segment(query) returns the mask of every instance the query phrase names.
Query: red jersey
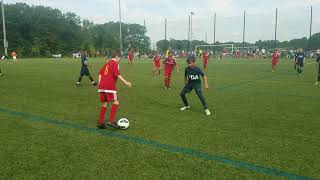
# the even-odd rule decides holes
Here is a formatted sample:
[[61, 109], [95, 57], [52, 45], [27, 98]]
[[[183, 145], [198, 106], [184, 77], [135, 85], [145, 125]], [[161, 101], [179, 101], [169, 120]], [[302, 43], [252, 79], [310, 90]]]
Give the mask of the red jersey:
[[111, 60], [105, 64], [99, 72], [99, 75], [101, 75], [101, 79], [100, 83], [98, 87], [98, 92], [114, 93], [116, 92], [116, 88], [117, 76], [120, 75], [119, 65], [116, 61], [112, 60]]
[[206, 62], [208, 62], [209, 58], [209, 53], [205, 52], [204, 54], [203, 52], [203, 60]]
[[174, 58], [173, 57], [169, 57], [165, 59], [163, 63], [164, 65], [164, 70], [168, 72], [171, 72], [176, 65], [176, 62]]
[[131, 51], [129, 51], [128, 56], [129, 59], [133, 59], [133, 52]]
[[161, 57], [157, 55], [156, 55], [153, 60], [154, 62], [155, 67], [156, 66], [160, 66]]
[[278, 53], [274, 53], [272, 56], [272, 60], [274, 61], [278, 61], [279, 57], [279, 54]]

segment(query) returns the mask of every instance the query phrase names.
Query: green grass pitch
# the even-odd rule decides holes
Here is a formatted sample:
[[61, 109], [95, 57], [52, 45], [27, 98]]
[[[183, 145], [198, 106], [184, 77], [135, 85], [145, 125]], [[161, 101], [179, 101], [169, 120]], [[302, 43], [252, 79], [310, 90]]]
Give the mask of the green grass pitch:
[[[75, 84], [79, 74], [80, 64], [78, 59], [24, 59], [17, 62], [0, 62], [0, 66], [4, 72], [4, 76], [0, 77], [0, 179], [220, 179], [280, 179], [309, 178], [320, 179], [320, 118], [319, 114], [320, 96], [320, 86], [313, 85], [317, 74], [316, 64], [306, 64], [302, 77], [298, 77], [293, 69], [293, 63], [289, 60], [280, 60], [278, 71], [271, 73], [271, 60], [235, 60], [211, 61], [208, 68], [209, 89], [203, 91], [213, 115], [206, 118], [200, 102], [193, 91], [188, 97], [192, 109], [185, 112], [178, 111], [182, 104], [179, 94], [183, 86], [183, 74], [186, 64], [184, 60], [178, 60], [181, 73], [173, 73], [172, 90], [163, 90], [164, 78], [151, 76], [152, 70], [151, 61], [134, 62], [133, 73], [124, 59], [120, 66], [123, 76], [134, 84], [132, 89], [128, 88], [118, 82], [120, 105], [116, 118], [127, 117], [130, 121], [130, 128], [126, 131], [117, 131], [109, 129], [103, 132], [95, 130], [100, 104], [96, 87], [92, 87], [88, 79], [84, 78], [81, 87], [77, 88]], [[89, 60], [92, 74], [97, 78], [97, 72], [105, 61], [101, 58]], [[198, 67], [203, 64], [199, 60]]]

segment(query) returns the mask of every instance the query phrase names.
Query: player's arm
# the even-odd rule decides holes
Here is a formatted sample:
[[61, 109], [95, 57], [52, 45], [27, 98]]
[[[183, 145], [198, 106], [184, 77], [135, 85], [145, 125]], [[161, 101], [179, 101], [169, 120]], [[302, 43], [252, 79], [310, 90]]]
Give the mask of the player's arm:
[[185, 69], [184, 80], [185, 85], [186, 85], [188, 81], [187, 76], [187, 71]]
[[209, 88], [208, 83], [208, 81], [207, 76], [204, 75], [203, 77], [205, 85], [205, 89], [208, 89]]
[[101, 76], [100, 73], [98, 78], [99, 80], [98, 81], [98, 85], [100, 85], [101, 80]]
[[118, 75], [117, 77], [126, 85], [129, 87], [133, 87], [132, 86], [131, 82], [126, 81], [123, 77], [122, 75]]
[[176, 68], [176, 72], [179, 73], [179, 69], [177, 64], [175, 59], [175, 63], [174, 67]]

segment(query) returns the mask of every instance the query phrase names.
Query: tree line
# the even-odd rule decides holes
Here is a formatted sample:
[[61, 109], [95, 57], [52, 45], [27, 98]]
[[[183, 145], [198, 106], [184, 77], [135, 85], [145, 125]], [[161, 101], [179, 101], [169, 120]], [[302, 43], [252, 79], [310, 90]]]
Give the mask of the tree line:
[[[8, 52], [16, 51], [20, 57], [48, 57], [54, 54], [62, 54], [66, 56], [71, 56], [71, 54], [81, 50], [85, 50], [92, 54], [98, 51], [104, 53], [113, 49], [120, 49], [119, 32], [119, 22], [110, 22], [103, 24], [96, 24], [86, 19], [82, 19], [74, 13], [70, 12], [64, 13], [57, 9], [43, 6], [33, 6], [23, 3], [17, 3], [15, 4], [5, 4], [5, 15], [6, 21], [7, 39], [9, 43]], [[135, 50], [144, 53], [150, 51], [150, 38], [146, 34], [147, 31], [145, 27], [137, 24], [132, 24], [122, 23], [123, 47], [125, 51], [131, 47]], [[1, 29], [0, 34], [1, 42], [3, 42], [3, 32]], [[0, 23], [0, 27], [2, 27], [2, 20]]]

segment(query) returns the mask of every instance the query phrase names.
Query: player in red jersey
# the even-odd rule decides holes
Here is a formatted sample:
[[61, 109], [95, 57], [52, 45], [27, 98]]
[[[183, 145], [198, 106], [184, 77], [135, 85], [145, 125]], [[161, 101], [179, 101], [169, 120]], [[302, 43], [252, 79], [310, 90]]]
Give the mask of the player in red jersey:
[[204, 71], [208, 70], [207, 69], [209, 58], [209, 52], [208, 51], [204, 51], [202, 56], [203, 60], [203, 63]]
[[133, 53], [131, 48], [128, 53], [128, 58], [129, 62], [127, 62], [131, 65], [131, 69], [132, 71], [133, 59]]
[[279, 58], [279, 53], [277, 49], [276, 48], [272, 56], [272, 72], [275, 72], [278, 62]]
[[155, 73], [157, 69], [158, 71], [158, 75], [160, 75], [160, 70], [161, 64], [160, 66], [161, 62], [160, 64], [161, 58], [162, 57], [158, 54], [157, 53], [154, 57], [153, 62], [153, 67], [154, 65], [153, 71], [153, 75], [157, 75]]
[[117, 51], [112, 51], [111, 55], [112, 59], [105, 64], [99, 72], [99, 80], [98, 91], [100, 95], [100, 100], [102, 104], [101, 106], [99, 120], [98, 124], [98, 128], [102, 129], [106, 129], [105, 120], [105, 116], [107, 108], [108, 103], [112, 103], [112, 106], [110, 112], [110, 116], [108, 125], [115, 128], [118, 128], [117, 123], [114, 122], [114, 120], [117, 110], [119, 106], [119, 102], [118, 98], [116, 85], [118, 77], [126, 86], [131, 87], [132, 85], [131, 83], [127, 81], [121, 76], [119, 68], [119, 62], [121, 58], [121, 53]]
[[170, 51], [168, 56], [169, 57], [165, 59], [163, 63], [164, 64], [165, 80], [165, 89], [170, 89], [170, 84], [172, 72], [174, 69], [175, 67], [176, 69], [176, 71], [179, 72], [178, 65], [177, 67], [176, 61], [173, 56], [173, 55], [172, 51]]

